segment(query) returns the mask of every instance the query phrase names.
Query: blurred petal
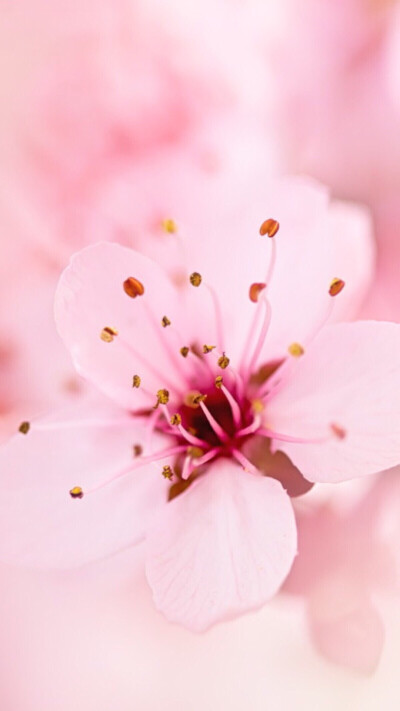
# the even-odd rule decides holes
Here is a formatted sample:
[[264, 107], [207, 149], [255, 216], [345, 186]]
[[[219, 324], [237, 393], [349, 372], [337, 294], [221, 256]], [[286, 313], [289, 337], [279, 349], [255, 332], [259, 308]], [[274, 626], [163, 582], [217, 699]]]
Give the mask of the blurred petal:
[[354, 586], [347, 580], [333, 574], [321, 583], [314, 592], [309, 604], [308, 613], [312, 636], [314, 643], [320, 652], [332, 662], [366, 674], [371, 674], [376, 668], [379, 662], [383, 647], [385, 636], [384, 626], [382, 620], [377, 611], [368, 598], [357, 586]]

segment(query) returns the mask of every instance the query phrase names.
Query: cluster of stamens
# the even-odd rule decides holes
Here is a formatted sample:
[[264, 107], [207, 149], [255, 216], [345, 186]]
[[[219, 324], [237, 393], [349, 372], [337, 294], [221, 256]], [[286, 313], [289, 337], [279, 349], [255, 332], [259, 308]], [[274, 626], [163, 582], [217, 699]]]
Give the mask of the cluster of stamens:
[[[139, 443], [133, 445], [133, 457], [135, 462], [116, 476], [121, 476], [150, 462], [166, 459], [173, 462], [160, 465], [162, 476], [169, 481], [183, 480], [189, 483], [204, 472], [204, 465], [217, 458], [227, 456], [236, 459], [247, 471], [254, 471], [254, 466], [243, 454], [243, 445], [247, 439], [257, 433], [271, 439], [299, 442], [322, 441], [327, 439], [306, 440], [271, 431], [265, 423], [265, 411], [270, 396], [280, 384], [286, 367], [305, 354], [305, 346], [296, 342], [289, 344], [287, 350], [288, 356], [279, 362], [259, 365], [258, 361], [268, 330], [271, 314], [267, 294], [276, 258], [275, 236], [280, 228], [277, 220], [267, 219], [260, 226], [260, 235], [270, 237], [272, 244], [272, 254], [265, 281], [250, 284], [248, 295], [256, 310], [248, 341], [253, 344], [251, 353], [240, 366], [238, 372], [233, 368], [226, 352], [213, 343], [181, 345], [176, 352], [191, 365], [195, 364], [197, 387], [190, 388], [182, 397], [168, 387], [161, 387], [154, 395], [154, 404], [148, 412], [150, 436], [153, 431], [172, 436], [172, 445], [163, 451], [150, 455], [145, 454], [146, 447]], [[143, 296], [146, 288], [138, 278], [130, 276], [122, 283], [125, 294], [133, 300]], [[216, 305], [216, 295], [204, 281], [199, 271], [189, 275], [189, 283], [197, 289], [202, 285], [209, 290]], [[104, 343], [112, 343], [119, 335], [115, 327], [105, 326], [99, 334]], [[344, 281], [335, 277], [328, 288], [329, 296], [337, 296], [344, 287]], [[329, 435], [342, 440], [346, 435], [345, 429], [337, 423], [331, 423]], [[77, 485], [69, 491], [71, 498], [81, 499], [86, 493]], [[163, 226], [166, 232], [175, 233], [177, 228], [173, 220], [167, 220]], [[135, 373], [132, 377], [132, 388], [142, 388], [142, 377]], [[157, 323], [163, 328], [171, 327], [171, 320], [164, 314]], [[26, 435], [30, 428], [30, 422], [23, 422], [18, 430]], [[90, 491], [95, 491], [109, 482], [104, 482]], [[221, 313], [216, 313], [217, 322]]]

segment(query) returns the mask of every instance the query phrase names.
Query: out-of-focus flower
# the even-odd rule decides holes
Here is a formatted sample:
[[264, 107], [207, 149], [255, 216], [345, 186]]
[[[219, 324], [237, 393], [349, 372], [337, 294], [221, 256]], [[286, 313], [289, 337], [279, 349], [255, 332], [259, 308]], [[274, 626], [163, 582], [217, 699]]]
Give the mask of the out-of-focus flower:
[[278, 89], [278, 123], [276, 135], [284, 154], [284, 164], [287, 170], [301, 170], [322, 180], [331, 186], [336, 197], [360, 200], [371, 208], [379, 248], [377, 277], [366, 312], [367, 316], [375, 318], [400, 318], [400, 297], [397, 274], [400, 215], [398, 196], [400, 188], [400, 144], [398, 139], [399, 113], [398, 91], [399, 21], [400, 12], [397, 3], [392, 1], [356, 0], [340, 3], [330, 0], [288, 0], [285, 4], [287, 19], [276, 42], [272, 42]]
[[[9, 561], [60, 567], [88, 562], [146, 538], [147, 574], [157, 606], [169, 619], [197, 630], [263, 604], [281, 586], [296, 553], [296, 530], [290, 500], [280, 481], [296, 495], [307, 490], [312, 482], [335, 482], [379, 471], [400, 461], [400, 434], [393, 425], [393, 413], [398, 409], [396, 352], [400, 344], [400, 326], [387, 323], [328, 323], [345, 284], [333, 271], [348, 252], [343, 232], [336, 234], [337, 213], [328, 206], [326, 192], [310, 183], [285, 182], [264, 202], [271, 216], [261, 224], [260, 235], [234, 241], [225, 229], [216, 241], [207, 233], [194, 252], [191, 270], [177, 269], [172, 279], [157, 263], [140, 254], [114, 244], [101, 243], [76, 254], [61, 279], [55, 301], [58, 328], [72, 354], [77, 371], [118, 404], [89, 407], [79, 420], [68, 415], [57, 420], [21, 424], [20, 433], [1, 453], [6, 473], [3, 483], [2, 553]], [[359, 263], [369, 239], [368, 230], [353, 246], [354, 269], [347, 263], [349, 284], [356, 290], [360, 277]], [[263, 439], [263, 448], [251, 451], [254, 438]], [[342, 317], [347, 300], [343, 291]]]
[[316, 506], [310, 506], [301, 501], [296, 508], [296, 518], [298, 529], [299, 552], [284, 588], [289, 593], [305, 597], [307, 602], [307, 612], [312, 638], [319, 651], [332, 661], [365, 673], [370, 673], [375, 670], [382, 652], [385, 635], [384, 623], [380, 614], [380, 600], [390, 593], [399, 594], [399, 562], [398, 549], [399, 531], [398, 516], [399, 494], [399, 473], [396, 469], [378, 477], [367, 492], [354, 503], [326, 502]]

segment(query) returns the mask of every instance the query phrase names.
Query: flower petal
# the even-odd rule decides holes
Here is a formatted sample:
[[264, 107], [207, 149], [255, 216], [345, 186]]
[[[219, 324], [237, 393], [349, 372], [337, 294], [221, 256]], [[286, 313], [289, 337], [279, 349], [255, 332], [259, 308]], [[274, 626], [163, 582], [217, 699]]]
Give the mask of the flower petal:
[[[133, 409], [154, 404], [156, 391], [162, 388], [178, 388], [182, 378], [181, 372], [183, 360], [179, 353], [179, 347], [187, 344], [169, 340], [176, 336], [176, 331], [162, 327], [162, 316], [167, 316], [179, 333], [179, 318], [183, 309], [179, 304], [179, 293], [163, 270], [152, 260], [134, 251], [115, 244], [99, 243], [77, 253], [61, 277], [56, 295], [55, 307], [56, 319], [59, 331], [71, 353], [78, 371], [121, 405]], [[144, 286], [144, 294], [131, 299], [124, 290], [124, 281], [131, 276]], [[111, 342], [104, 342], [99, 336], [105, 327], [116, 329], [118, 333]], [[132, 388], [132, 377], [135, 373], [141, 377], [142, 385], [138, 388]], [[174, 347], [174, 356], [168, 354], [168, 346]]]
[[293, 511], [288, 497], [279, 483], [272, 479], [246, 473], [229, 461], [221, 460], [211, 467], [208, 474], [193, 484], [188, 491], [170, 502], [158, 518], [147, 537], [147, 576], [153, 591], [156, 606], [172, 621], [197, 631], [205, 630], [218, 621], [234, 617], [247, 610], [257, 608], [276, 593], [289, 571], [296, 552], [296, 529]]
[[358, 314], [369, 289], [371, 288], [374, 271], [376, 250], [372, 232], [372, 224], [369, 212], [364, 208], [355, 204], [336, 201], [330, 205], [330, 219], [334, 248], [333, 271], [334, 276], [343, 279], [345, 283], [345, 288], [339, 298], [335, 300], [333, 316], [335, 321], [353, 318]]
[[[284, 442], [275, 438], [274, 445], [286, 453], [309, 481], [336, 482], [384, 470], [400, 462], [400, 366], [398, 356], [400, 349], [400, 325], [381, 322], [357, 322], [359, 323], [331, 325], [322, 330], [296, 364], [286, 382], [268, 404], [266, 412], [267, 424], [272, 430], [289, 436], [321, 441], [305, 443]], [[331, 425], [344, 429], [345, 437], [335, 436]]]
[[[97, 425], [74, 426], [68, 417], [59, 416], [55, 419], [33, 422], [27, 435], [19, 434], [0, 449], [0, 469], [2, 473], [2, 494], [0, 504], [0, 557], [7, 562], [42, 567], [67, 568], [106, 556], [141, 540], [149, 519], [166, 500], [167, 488], [160, 474], [145, 466], [78, 500], [73, 500], [68, 491], [78, 484], [84, 491], [111, 477], [130, 464], [134, 465], [133, 446], [145, 441], [145, 427], [114, 407], [100, 415], [98, 408], [85, 408], [80, 417], [86, 421], [98, 421]], [[162, 449], [165, 438], [160, 439], [158, 450]]]
[[326, 577], [315, 589], [308, 605], [308, 617], [313, 641], [318, 650], [330, 661], [342, 666], [350, 668], [365, 674], [371, 674], [376, 668], [379, 662], [383, 648], [385, 636], [384, 624], [378, 612], [361, 587], [354, 584], [348, 577], [332, 572], [331, 576]]

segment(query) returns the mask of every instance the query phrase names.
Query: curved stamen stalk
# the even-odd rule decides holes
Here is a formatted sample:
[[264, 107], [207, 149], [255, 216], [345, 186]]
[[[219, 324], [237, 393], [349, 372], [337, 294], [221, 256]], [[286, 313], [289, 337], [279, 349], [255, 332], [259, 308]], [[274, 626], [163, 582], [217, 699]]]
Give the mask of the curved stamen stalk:
[[208, 291], [212, 299], [214, 309], [216, 325], [217, 344], [219, 351], [224, 351], [224, 337], [223, 322], [222, 313], [217, 293], [216, 292], [213, 287], [206, 283], [204, 285]]
[[254, 369], [263, 347], [269, 328], [272, 314], [272, 310], [269, 302], [265, 297], [260, 300], [264, 303], [265, 309], [264, 317], [262, 323], [260, 332], [258, 338], [248, 365], [246, 370], [250, 374]]
[[231, 452], [233, 456], [241, 465], [245, 470], [246, 471], [250, 473], [256, 473], [257, 469], [238, 449], [232, 449]]
[[246, 427], [242, 429], [237, 432], [237, 437], [243, 437], [247, 435], [252, 434], [258, 431], [261, 426], [261, 418], [258, 414], [254, 418], [252, 423], [251, 423]]
[[229, 437], [227, 434], [213, 416], [209, 410], [206, 406], [203, 401], [200, 401], [199, 404], [205, 416], [214, 432], [219, 438], [223, 442], [229, 441]]
[[171, 414], [169, 409], [166, 404], [161, 405], [161, 409], [167, 421], [171, 428], [169, 433], [174, 433], [175, 426], [179, 431], [183, 438], [190, 444], [204, 448], [209, 446], [207, 442], [197, 437], [184, 428], [182, 424], [178, 423], [174, 425], [171, 425]]
[[[213, 448], [208, 452], [201, 457], [196, 458], [188, 457], [190, 460], [190, 465], [188, 465], [187, 469], [184, 477], [184, 470], [182, 473], [182, 479], [189, 478], [195, 469], [200, 467], [211, 460], [216, 456], [218, 452], [218, 448]], [[185, 465], [184, 468], [185, 471]]]
[[168, 333], [166, 333], [167, 329], [172, 327], [170, 325], [164, 330], [162, 326], [158, 320], [157, 320], [148, 304], [144, 302], [144, 307], [146, 311], [154, 332], [171, 363], [181, 380], [182, 378], [188, 385], [185, 375], [182, 370], [182, 358], [180, 358], [176, 350], [172, 348], [168, 340]]
[[219, 386], [224, 394], [228, 402], [231, 409], [232, 415], [234, 421], [235, 427], [239, 427], [241, 423], [242, 419], [241, 413], [241, 409], [237, 401], [223, 383]]
[[[143, 364], [145, 368], [151, 371], [156, 378], [162, 383], [163, 383], [173, 392], [178, 395], [182, 394], [181, 392], [173, 382], [156, 368], [154, 366], [149, 360], [145, 358], [127, 341], [119, 333], [114, 340], [128, 351], [132, 356]], [[144, 390], [141, 388], [146, 394], [150, 396], [153, 401], [154, 398], [154, 394]]]
[[147, 456], [139, 456], [136, 461], [124, 468], [119, 472], [108, 479], [83, 492], [85, 496], [93, 493], [103, 488], [124, 476], [146, 465], [174, 455], [187, 450], [187, 445], [178, 445], [180, 446], [171, 447]]
[[308, 444], [313, 444], [324, 443], [328, 441], [331, 437], [327, 436], [315, 438], [304, 438], [285, 434], [274, 431], [268, 428], [263, 427], [258, 429], [258, 433], [266, 437], [280, 441], [291, 443]]
[[[270, 240], [271, 246], [271, 254], [267, 270], [265, 281], [265, 287], [263, 293], [264, 299], [268, 292], [275, 268], [277, 251], [275, 238], [271, 236]], [[263, 305], [263, 300], [258, 298], [258, 301], [245, 343], [249, 345], [251, 347], [257, 328], [258, 323]], [[244, 369], [248, 351], [247, 345], [246, 346], [241, 359], [239, 368], [240, 372]], [[247, 367], [246, 371], [250, 370]]]

